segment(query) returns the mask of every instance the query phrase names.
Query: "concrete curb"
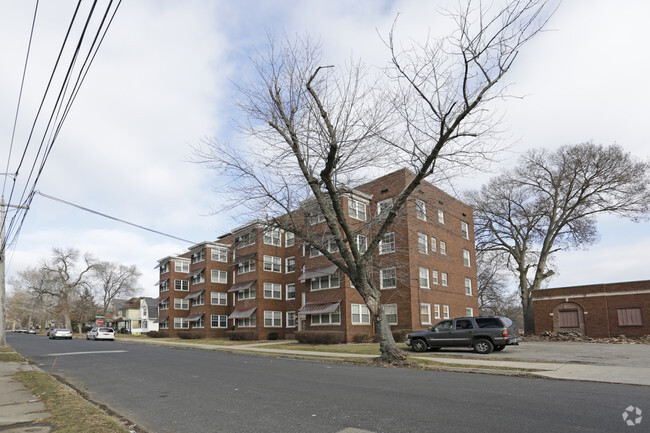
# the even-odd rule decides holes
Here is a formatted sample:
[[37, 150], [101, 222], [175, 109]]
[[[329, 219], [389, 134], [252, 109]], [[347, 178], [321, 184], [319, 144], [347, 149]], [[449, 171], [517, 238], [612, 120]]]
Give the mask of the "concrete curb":
[[45, 405], [34, 396], [20, 381], [15, 378], [16, 373], [22, 371], [31, 371], [36, 370], [26, 362], [0, 362], [0, 428], [4, 432], [20, 433], [27, 432], [48, 433], [52, 431], [51, 427], [47, 426], [37, 426], [31, 425], [25, 426], [22, 424], [45, 420], [51, 416], [46, 410]]

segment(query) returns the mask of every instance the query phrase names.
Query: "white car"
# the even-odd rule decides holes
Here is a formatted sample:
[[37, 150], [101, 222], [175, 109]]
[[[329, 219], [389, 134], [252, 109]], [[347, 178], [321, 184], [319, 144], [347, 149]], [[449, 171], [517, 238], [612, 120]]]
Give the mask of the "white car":
[[52, 339], [63, 338], [68, 339], [72, 339], [72, 333], [70, 329], [60, 328], [54, 328], [56, 329], [52, 329], [49, 333], [49, 338]]
[[102, 327], [94, 327], [87, 333], [86, 340], [114, 340], [114, 331], [112, 328]]

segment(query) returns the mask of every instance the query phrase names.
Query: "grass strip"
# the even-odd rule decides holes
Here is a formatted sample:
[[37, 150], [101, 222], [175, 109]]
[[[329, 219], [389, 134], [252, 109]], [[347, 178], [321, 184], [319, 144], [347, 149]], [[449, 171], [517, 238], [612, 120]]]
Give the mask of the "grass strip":
[[18, 353], [14, 352], [10, 352], [8, 353], [3, 351], [0, 355], [0, 362], [23, 362], [26, 360]]
[[128, 429], [117, 420], [84, 399], [79, 395], [65, 387], [48, 373], [35, 371], [16, 372], [16, 377], [41, 401], [45, 404], [47, 410], [52, 416], [43, 421], [52, 426], [57, 433], [86, 433], [91, 432], [114, 433], [129, 433]]

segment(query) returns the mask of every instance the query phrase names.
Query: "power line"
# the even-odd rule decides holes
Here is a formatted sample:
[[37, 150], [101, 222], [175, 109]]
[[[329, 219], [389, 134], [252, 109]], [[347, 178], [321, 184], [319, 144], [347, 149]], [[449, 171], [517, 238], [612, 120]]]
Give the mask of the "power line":
[[145, 227], [128, 221], [99, 212], [67, 201], [47, 194], [45, 194], [39, 191], [35, 191], [35, 195], [36, 194], [55, 201], [60, 202], [79, 209], [119, 222], [133, 226], [140, 229], [144, 230], [181, 241], [194, 245], [198, 243], [189, 240], [174, 236], [160, 231]]

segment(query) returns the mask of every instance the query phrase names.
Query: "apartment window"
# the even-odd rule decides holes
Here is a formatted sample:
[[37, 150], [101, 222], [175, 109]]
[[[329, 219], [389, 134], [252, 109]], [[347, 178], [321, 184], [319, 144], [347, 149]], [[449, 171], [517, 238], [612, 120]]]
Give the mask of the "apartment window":
[[436, 252], [437, 250], [437, 239], [435, 237], [431, 237], [431, 242], [430, 249], [431, 247], [431, 252]]
[[439, 250], [440, 248], [440, 254], [446, 255], [447, 253], [446, 246], [446, 242], [444, 241], [440, 241]]
[[238, 264], [238, 274], [241, 274], [254, 271], [256, 266], [255, 259], [250, 259], [252, 260], [245, 261]]
[[396, 268], [387, 268], [380, 270], [380, 289], [389, 289], [396, 288]]
[[418, 252], [426, 254], [428, 254], [428, 239], [427, 235], [422, 233], [417, 233], [418, 239]]
[[322, 314], [315, 314], [311, 315], [311, 325], [329, 325], [333, 324], [337, 325], [340, 324], [340, 307], [336, 307], [338, 308], [332, 313], [326, 314], [328, 313]]
[[359, 201], [349, 198], [348, 199], [348, 215], [353, 218], [364, 221], [366, 220], [366, 205]]
[[264, 327], [282, 327], [282, 311], [264, 311]]
[[365, 304], [351, 304], [351, 308], [352, 324], [370, 324], [370, 314], [369, 310]]
[[291, 284], [286, 284], [285, 289], [286, 296], [285, 300], [291, 300], [295, 299], [296, 291], [296, 284], [294, 283], [289, 283]]
[[438, 285], [439, 284], [438, 271], [434, 270], [432, 272], [432, 282], [434, 285]]
[[205, 259], [205, 250], [203, 250], [199, 251], [199, 252], [192, 254], [192, 260], [191, 258], [192, 263], [195, 263], [206, 260]]
[[385, 234], [379, 244], [379, 254], [391, 253], [395, 252], [395, 236], [394, 232], [390, 232]]
[[642, 326], [642, 319], [641, 308], [623, 308], [617, 310], [618, 316], [618, 322], [619, 326]]
[[251, 232], [240, 236], [236, 238], [235, 242], [237, 246], [235, 247], [238, 248], [242, 248], [256, 244], [255, 243], [255, 235]]
[[177, 272], [189, 273], [189, 266], [190, 266], [189, 262], [181, 261], [175, 261], [174, 264], [174, 270]]
[[189, 327], [189, 322], [184, 318], [174, 318], [174, 328], [177, 329], [188, 329]]
[[469, 239], [469, 230], [467, 222], [461, 221], [461, 233], [463, 238], [465, 239]]
[[192, 276], [192, 283], [193, 285], [196, 284], [204, 283], [205, 281], [205, 275], [203, 271], [198, 274]]
[[276, 246], [281, 246], [281, 230], [277, 228], [273, 228], [275, 229], [269, 229], [264, 232], [264, 236], [263, 238], [264, 244]]
[[311, 280], [311, 290], [318, 290], [334, 288], [338, 288], [340, 284], [340, 280], [338, 270], [332, 274], [325, 276], [313, 278]]
[[211, 270], [211, 282], [214, 283], [227, 284], [227, 278], [228, 274], [227, 271], [215, 270]]
[[211, 305], [227, 305], [227, 293], [216, 292], [212, 292], [211, 295]]
[[317, 213], [312, 213], [308, 215], [309, 224], [311, 225], [315, 225], [324, 221], [325, 221], [325, 219], [324, 215], [320, 212], [315, 212]]
[[357, 234], [359, 235], [356, 235], [356, 241], [359, 253], [365, 253], [367, 250], [367, 237], [364, 235]]
[[228, 260], [228, 251], [226, 248], [214, 247], [216, 248], [211, 248], [211, 260], [214, 261], [223, 262], [227, 262]]
[[429, 270], [426, 268], [420, 267], [419, 270], [419, 282], [420, 288], [428, 289], [430, 288], [429, 281]]
[[166, 273], [170, 271], [170, 266], [169, 262], [167, 262], [165, 263], [160, 265], [160, 272], [161, 274]]
[[377, 203], [377, 214], [379, 215], [383, 213], [387, 213], [390, 208], [392, 205], [392, 198], [382, 200]]
[[189, 308], [189, 301], [181, 298], [175, 298], [174, 301], [174, 309], [177, 310], [188, 310]]
[[179, 291], [189, 291], [189, 281], [185, 280], [174, 280], [174, 290]]
[[440, 304], [435, 304], [434, 307], [434, 315], [435, 319], [441, 319], [441, 308]]
[[291, 273], [295, 272], [295, 257], [287, 257], [285, 260], [285, 273]]
[[265, 282], [264, 285], [264, 298], [269, 299], [282, 299], [281, 292], [281, 284], [275, 283], [271, 283]]
[[[325, 242], [324, 246], [327, 250], [327, 251], [331, 253], [336, 252], [338, 251], [338, 247], [335, 240], [334, 239], [330, 239]], [[310, 245], [310, 258], [317, 257], [322, 255], [322, 252], [312, 245]]]
[[465, 283], [465, 294], [469, 296], [472, 296], [472, 281], [470, 278], [466, 278], [464, 279]]
[[169, 309], [169, 299], [166, 299], [166, 300], [160, 303], [159, 305], [159, 309], [161, 310], [165, 310]]
[[272, 256], [264, 255], [263, 260], [263, 269], [266, 271], [277, 272], [281, 272], [281, 257]]
[[202, 316], [197, 320], [196, 320], [192, 326], [193, 329], [202, 328], [204, 328], [205, 324], [204, 320], [204, 316]]
[[386, 317], [386, 319], [389, 325], [397, 325], [398, 323], [397, 304], [386, 304], [385, 306], [384, 304], [384, 309]]
[[246, 289], [240, 290], [237, 293], [237, 299], [240, 300], [249, 299], [253, 299], [256, 297], [255, 288], [251, 287]]
[[473, 312], [473, 308], [466, 308], [466, 317], [472, 317], [474, 316]]
[[169, 329], [169, 321], [167, 318], [166, 320], [160, 323], [159, 325], [159, 329]]
[[205, 303], [205, 297], [204, 293], [202, 293], [197, 297], [192, 299], [192, 306], [197, 306], [206, 304]]
[[446, 223], [445, 222], [444, 213], [443, 211], [439, 209], [437, 212], [438, 216], [438, 222], [442, 224]]
[[415, 201], [416, 209], [416, 217], [421, 220], [426, 221], [426, 203], [420, 199], [416, 199]]
[[442, 286], [448, 286], [448, 275], [446, 272], [442, 272], [441, 275], [441, 282]]
[[287, 328], [291, 328], [296, 327], [296, 315], [295, 311], [290, 311], [286, 312], [286, 326]]
[[427, 303], [422, 303], [420, 306], [420, 311], [421, 323], [424, 324], [431, 324], [431, 305]]
[[159, 284], [159, 288], [160, 292], [168, 291], [169, 289], [169, 279], [162, 281]]
[[227, 328], [227, 315], [211, 315], [211, 327], [214, 328]]
[[470, 251], [465, 249], [463, 249], [463, 260], [464, 266], [469, 267], [471, 266], [470, 257]]
[[256, 325], [256, 312], [253, 312], [251, 316], [248, 318], [237, 319], [236, 324], [237, 322], [237, 326], [242, 327], [255, 327]]
[[290, 232], [286, 232], [285, 235], [285, 247], [289, 247], [294, 246], [295, 242], [295, 237], [294, 233]]
[[443, 305], [443, 319], [449, 319], [450, 317], [450, 313], [449, 306], [447, 305]]

